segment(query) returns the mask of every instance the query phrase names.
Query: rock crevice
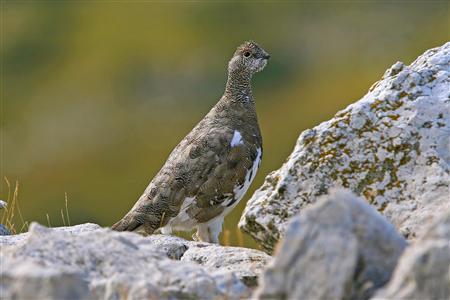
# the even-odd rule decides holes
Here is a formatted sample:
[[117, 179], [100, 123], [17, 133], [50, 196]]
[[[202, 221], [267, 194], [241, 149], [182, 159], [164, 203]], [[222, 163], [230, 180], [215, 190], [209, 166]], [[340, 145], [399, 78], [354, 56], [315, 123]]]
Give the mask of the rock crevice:
[[407, 244], [404, 238], [396, 232], [393, 226], [382, 216], [363, 200], [355, 197], [352, 193], [342, 190], [338, 190], [318, 200], [318, 202], [290, 221], [285, 237], [279, 248], [274, 260], [265, 271], [261, 281], [261, 285], [257, 292], [257, 299], [368, 299], [374, 292], [388, 281], [400, 256]]

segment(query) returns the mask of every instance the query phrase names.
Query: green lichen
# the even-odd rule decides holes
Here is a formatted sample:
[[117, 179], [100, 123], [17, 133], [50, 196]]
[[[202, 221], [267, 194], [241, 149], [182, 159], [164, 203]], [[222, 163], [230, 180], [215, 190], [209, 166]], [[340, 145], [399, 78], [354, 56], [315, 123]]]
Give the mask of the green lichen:
[[[241, 229], [246, 233], [250, 234], [255, 241], [262, 246], [263, 250], [270, 255], [273, 253], [274, 248], [276, 244], [280, 238], [280, 234], [275, 225], [273, 220], [269, 223], [268, 228], [272, 231], [267, 232], [266, 228], [257, 222], [256, 217], [254, 216], [246, 215], [246, 221], [245, 225]], [[258, 232], [264, 234], [264, 238], [257, 237]]]

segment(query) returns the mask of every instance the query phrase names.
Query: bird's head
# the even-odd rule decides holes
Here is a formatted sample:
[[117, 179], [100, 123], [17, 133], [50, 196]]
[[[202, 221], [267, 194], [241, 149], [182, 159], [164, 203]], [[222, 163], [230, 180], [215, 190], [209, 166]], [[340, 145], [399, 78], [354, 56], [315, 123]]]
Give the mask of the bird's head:
[[238, 47], [229, 63], [229, 67], [228, 68], [229, 72], [236, 71], [244, 72], [248, 72], [252, 75], [255, 73], [261, 71], [265, 67], [270, 56], [267, 52], [256, 43], [252, 41], [247, 41]]

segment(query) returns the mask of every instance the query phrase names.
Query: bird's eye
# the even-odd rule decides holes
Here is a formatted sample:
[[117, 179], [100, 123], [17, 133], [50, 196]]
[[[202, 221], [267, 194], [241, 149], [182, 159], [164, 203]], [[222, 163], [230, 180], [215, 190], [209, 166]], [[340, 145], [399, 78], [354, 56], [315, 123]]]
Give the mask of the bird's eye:
[[249, 57], [251, 53], [247, 51], [247, 52], [244, 53], [245, 58], [246, 57]]

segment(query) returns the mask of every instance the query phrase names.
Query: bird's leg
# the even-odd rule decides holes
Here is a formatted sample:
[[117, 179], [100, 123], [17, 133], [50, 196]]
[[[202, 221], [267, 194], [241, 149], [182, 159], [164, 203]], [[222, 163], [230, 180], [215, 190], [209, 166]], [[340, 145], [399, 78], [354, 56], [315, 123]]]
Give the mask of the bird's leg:
[[223, 217], [218, 217], [206, 223], [199, 224], [197, 227], [197, 233], [193, 236], [196, 241], [200, 241], [212, 243], [219, 243], [219, 236], [222, 230]]
[[201, 224], [197, 225], [197, 232], [192, 236], [195, 241], [201, 242], [201, 241], [205, 242], [209, 242], [207, 228], [206, 222]]
[[172, 227], [170, 225], [166, 225], [166, 226], [160, 228], [160, 230], [161, 234], [166, 235], [171, 235], [172, 233]]
[[208, 223], [208, 231], [210, 239], [210, 242], [219, 244], [219, 236], [222, 230], [222, 226], [224, 219], [223, 217], [219, 217], [215, 219], [214, 219]]

